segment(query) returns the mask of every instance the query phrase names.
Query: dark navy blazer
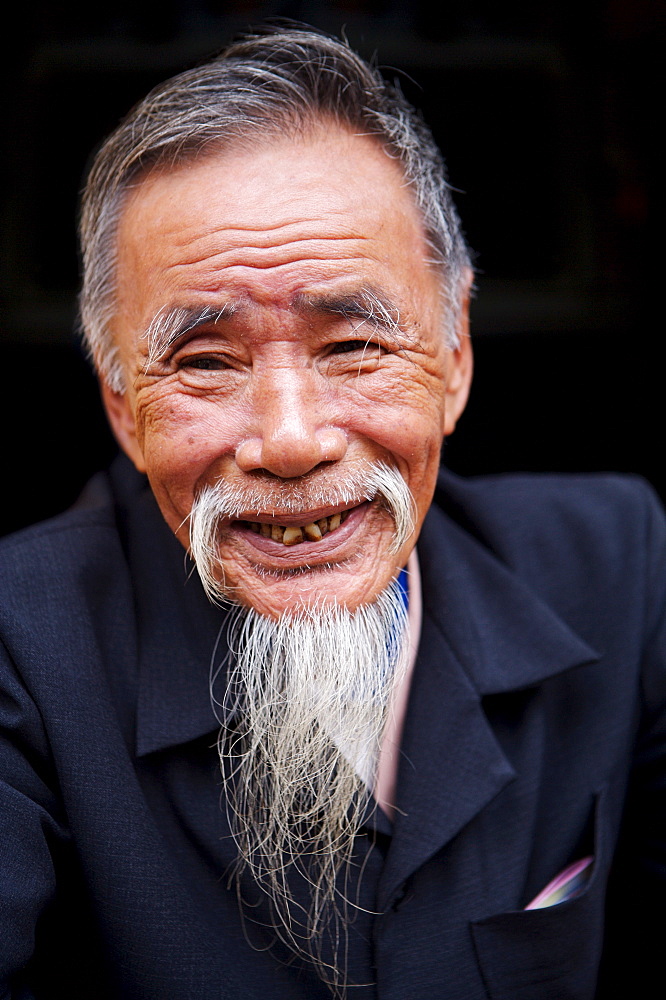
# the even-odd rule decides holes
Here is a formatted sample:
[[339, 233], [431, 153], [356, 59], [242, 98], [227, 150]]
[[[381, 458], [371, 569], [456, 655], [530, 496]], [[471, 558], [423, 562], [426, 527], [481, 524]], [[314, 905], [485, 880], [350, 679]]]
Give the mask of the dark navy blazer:
[[[371, 1000], [528, 1000], [659, 995], [666, 873], [666, 801], [665, 534], [662, 514], [649, 489], [638, 480], [615, 477], [494, 477], [462, 481], [444, 472], [419, 542], [424, 601], [423, 629], [403, 742], [395, 825], [376, 813], [359, 833], [355, 861], [363, 869], [359, 913], [350, 933], [350, 973], [359, 986], [349, 996]], [[223, 808], [208, 677], [224, 654], [224, 612], [209, 605], [179, 546], [167, 528], [142, 477], [121, 460], [111, 474], [95, 479], [76, 510], [7, 539], [0, 550], [0, 998], [91, 1000], [323, 1000], [330, 995], [314, 976], [271, 942], [261, 899], [243, 926], [229, 872], [235, 854]], [[581, 897], [549, 908], [524, 911], [526, 905], [567, 863], [593, 853], [593, 875]]]

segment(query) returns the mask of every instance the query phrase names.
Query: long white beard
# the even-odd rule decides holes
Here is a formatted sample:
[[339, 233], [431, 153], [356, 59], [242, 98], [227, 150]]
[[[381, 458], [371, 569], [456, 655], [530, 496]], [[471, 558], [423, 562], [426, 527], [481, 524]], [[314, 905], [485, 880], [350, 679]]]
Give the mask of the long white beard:
[[[344, 954], [355, 905], [348, 889], [354, 843], [374, 787], [378, 751], [394, 689], [408, 663], [407, 615], [401, 593], [395, 581], [373, 602], [352, 612], [334, 603], [297, 606], [274, 620], [250, 608], [237, 608], [230, 635], [232, 669], [223, 708], [219, 750], [229, 821], [238, 849], [237, 878], [248, 872], [269, 898], [276, 933], [291, 950], [310, 961], [335, 995], [344, 996], [347, 983]], [[230, 602], [218, 558], [218, 526], [221, 519], [231, 520], [248, 511], [291, 510], [295, 512], [369, 499], [378, 501], [392, 515], [395, 526], [393, 551], [398, 551], [414, 529], [414, 504], [407, 485], [396, 468], [377, 462], [344, 479], [317, 478], [294, 485], [268, 479], [246, 489], [220, 481], [201, 490], [190, 515], [191, 554], [210, 600]], [[306, 879], [311, 901], [305, 910], [297, 904], [290, 885]]]
[[[248, 871], [269, 897], [277, 934], [291, 950], [308, 959], [336, 995], [344, 996], [346, 983], [344, 962], [347, 934], [355, 909], [346, 887], [353, 846], [372, 792], [379, 746], [394, 688], [409, 661], [405, 602], [395, 581], [375, 602], [352, 613], [341, 607], [301, 608], [276, 620], [239, 608], [231, 630], [233, 665], [226, 696], [219, 748], [229, 821], [239, 851], [237, 877]], [[306, 913], [297, 905], [289, 884], [304, 878], [310, 887], [310, 905]]]

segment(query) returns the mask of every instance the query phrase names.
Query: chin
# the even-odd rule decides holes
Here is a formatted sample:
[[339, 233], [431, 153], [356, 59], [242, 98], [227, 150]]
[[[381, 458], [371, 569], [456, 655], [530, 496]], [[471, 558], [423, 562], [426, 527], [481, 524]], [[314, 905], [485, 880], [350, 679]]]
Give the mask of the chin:
[[400, 570], [402, 563], [398, 564], [394, 558], [385, 561], [379, 574], [375, 565], [369, 573], [353, 559], [349, 565], [319, 565], [315, 567], [304, 565], [287, 569], [254, 571], [253, 579], [239, 579], [235, 585], [228, 588], [230, 597], [236, 602], [271, 618], [277, 618], [305, 607], [316, 608], [339, 606], [353, 612], [363, 605], [372, 604]]

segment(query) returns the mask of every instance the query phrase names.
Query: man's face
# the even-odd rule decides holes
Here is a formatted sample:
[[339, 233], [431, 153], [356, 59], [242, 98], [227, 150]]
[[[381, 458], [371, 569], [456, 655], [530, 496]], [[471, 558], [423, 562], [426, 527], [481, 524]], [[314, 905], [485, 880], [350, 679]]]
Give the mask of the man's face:
[[[150, 174], [129, 197], [119, 226], [118, 307], [114, 328], [129, 386], [124, 397], [104, 388], [107, 409], [119, 440], [139, 469], [146, 472], [165, 519], [184, 545], [188, 547], [188, 516], [198, 490], [221, 479], [242, 489], [249, 487], [267, 499], [219, 527], [219, 560], [230, 596], [274, 616], [300, 602], [338, 601], [351, 609], [373, 600], [407, 560], [432, 497], [443, 436], [451, 432], [465, 404], [471, 372], [469, 339], [454, 353], [446, 348], [437, 270], [429, 264], [420, 219], [400, 170], [375, 141], [331, 125], [307, 135], [211, 155], [172, 171]], [[344, 503], [326, 501], [340, 484], [378, 460], [395, 466], [410, 488], [416, 505], [416, 530], [397, 553], [392, 551], [393, 521], [383, 507], [358, 495]], [[264, 524], [309, 529], [265, 538]], [[161, 348], [150, 356], [151, 324]], [[320, 539], [309, 539], [317, 522], [325, 532]], [[299, 510], [291, 510], [286, 498], [295, 492]], [[339, 527], [329, 517], [344, 514]]]

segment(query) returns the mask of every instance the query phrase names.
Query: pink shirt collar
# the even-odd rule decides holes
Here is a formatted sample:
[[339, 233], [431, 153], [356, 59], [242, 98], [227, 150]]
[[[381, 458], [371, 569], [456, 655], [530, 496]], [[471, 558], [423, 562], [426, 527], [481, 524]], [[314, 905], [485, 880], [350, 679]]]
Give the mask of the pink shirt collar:
[[414, 547], [407, 564], [409, 595], [408, 620], [410, 646], [408, 667], [394, 693], [381, 745], [374, 791], [374, 796], [378, 804], [391, 820], [395, 813], [395, 798], [400, 748], [411, 684], [421, 632], [422, 614], [421, 581], [417, 553]]

